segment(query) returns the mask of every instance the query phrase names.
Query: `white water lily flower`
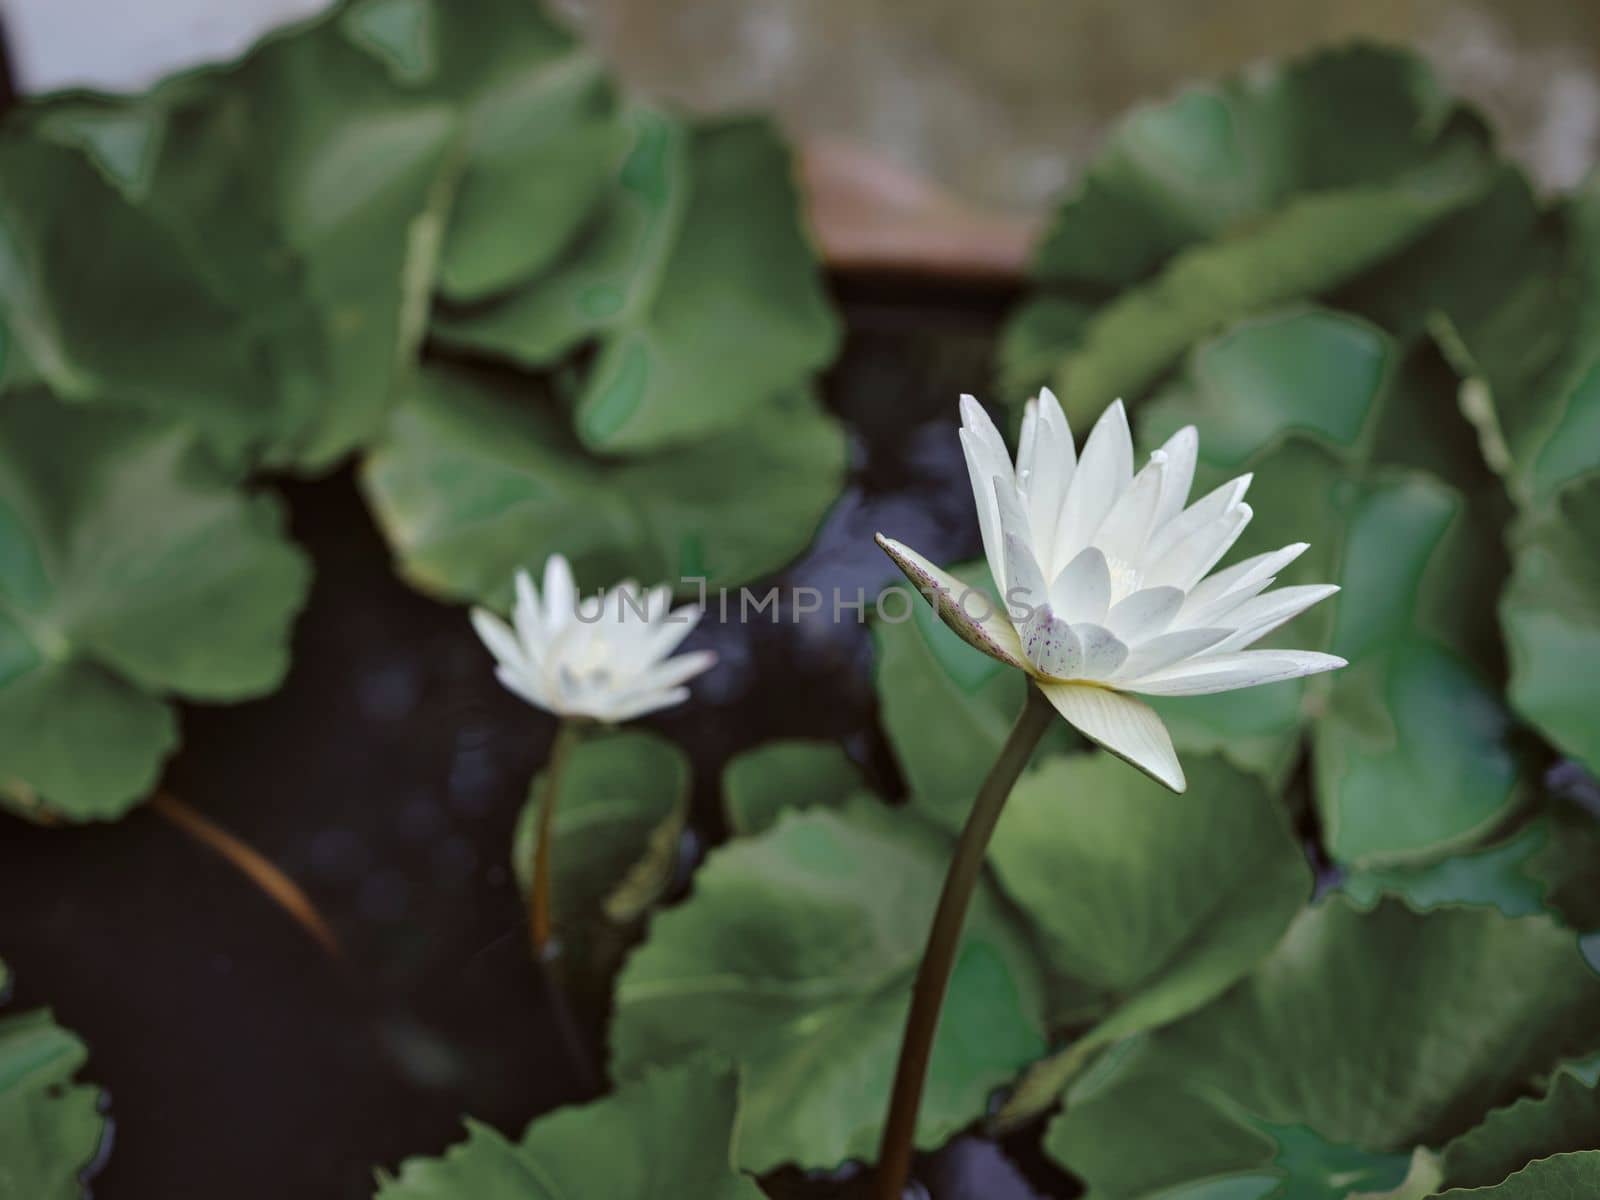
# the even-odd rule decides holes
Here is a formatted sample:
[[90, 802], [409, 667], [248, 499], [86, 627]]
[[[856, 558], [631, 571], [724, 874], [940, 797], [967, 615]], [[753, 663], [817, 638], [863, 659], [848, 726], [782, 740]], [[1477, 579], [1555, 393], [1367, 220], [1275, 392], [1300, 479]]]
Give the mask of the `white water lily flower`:
[[643, 592], [633, 580], [581, 601], [569, 563], [562, 555], [552, 555], [545, 565], [542, 596], [525, 570], [517, 572], [514, 628], [482, 607], [471, 612], [472, 626], [497, 661], [496, 676], [507, 689], [540, 708], [562, 717], [582, 717], [615, 724], [683, 702], [690, 694], [684, 683], [714, 665], [715, 653], [701, 651], [670, 657], [704, 614], [696, 604], [670, 610], [671, 589], [664, 586]]
[[1134, 474], [1131, 434], [1120, 400], [1104, 411], [1078, 457], [1067, 420], [1048, 388], [1026, 406], [1015, 467], [993, 422], [972, 396], [961, 397], [961, 434], [990, 571], [1006, 603], [997, 606], [912, 550], [880, 534], [877, 540], [919, 589], [935, 600], [941, 618], [974, 647], [1029, 673], [1057, 710], [1087, 737], [1178, 792], [1187, 786], [1169, 735], [1155, 711], [1127, 693], [1173, 696], [1223, 692], [1346, 666], [1342, 658], [1310, 651], [1246, 648], [1337, 589], [1334, 585], [1292, 586], [1268, 592], [1277, 572], [1308, 548], [1304, 542], [1259, 555], [1208, 576], [1253, 515], [1243, 498], [1251, 476], [1234, 479], [1185, 508], [1196, 465], [1198, 438], [1193, 426], [1178, 431]]

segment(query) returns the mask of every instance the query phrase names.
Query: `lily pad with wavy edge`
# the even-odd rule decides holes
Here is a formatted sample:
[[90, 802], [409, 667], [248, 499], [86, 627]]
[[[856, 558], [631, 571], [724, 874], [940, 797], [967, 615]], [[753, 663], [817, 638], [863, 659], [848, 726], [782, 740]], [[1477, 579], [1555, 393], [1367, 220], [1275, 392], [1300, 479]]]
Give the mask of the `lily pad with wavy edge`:
[[772, 394], [805, 382], [834, 356], [840, 336], [803, 223], [789, 154], [769, 122], [746, 120], [701, 124], [686, 131], [660, 115], [639, 115], [635, 147], [599, 228], [545, 275], [531, 279], [518, 294], [482, 310], [444, 314], [439, 327], [448, 343], [492, 351], [520, 362], [542, 364], [580, 338], [597, 337], [595, 358], [577, 388], [574, 424], [584, 445], [607, 454], [639, 454], [708, 435], [749, 419]]
[[[807, 394], [793, 393], [769, 401], [750, 423], [701, 442], [656, 455], [619, 461], [595, 459], [576, 443], [564, 415], [537, 383], [454, 368], [427, 369], [414, 393], [397, 408], [386, 436], [366, 458], [361, 479], [368, 501], [407, 578], [427, 592], [503, 605], [509, 603], [512, 573], [559, 551], [569, 556], [584, 587], [597, 588], [629, 576], [653, 583], [704, 577], [709, 588], [740, 584], [779, 567], [803, 550], [843, 482], [845, 450], [842, 431]], [[760, 504], [737, 501], [759, 495]]]
[[1191, 90], [1166, 104], [1139, 109], [1118, 128], [1041, 245], [1032, 270], [1043, 292], [1015, 317], [1001, 354], [1009, 393], [1053, 382], [1075, 422], [1087, 422], [1118, 395], [1133, 400], [1189, 346], [1243, 316], [1323, 293], [1379, 263], [1485, 192], [1493, 179], [1486, 140], [1476, 123], [1459, 115], [1417, 56], [1359, 44]]
[[[81, 1178], [95, 1160], [108, 1133], [98, 1088], [73, 1080], [89, 1055], [82, 1040], [58, 1025], [46, 1009], [0, 1016], [0, 1200], [77, 1200], [86, 1194]], [[9, 989], [9, 974], [4, 963], [0, 961], [0, 997]]]
[[290, 627], [310, 584], [308, 563], [282, 535], [282, 515], [272, 496], [239, 493], [185, 430], [134, 415], [66, 406], [36, 394], [0, 397], [0, 802], [26, 814], [82, 820], [115, 818], [146, 794], [178, 736], [169, 695], [204, 701], [236, 701], [271, 691], [287, 670]]
[[1177, 1018], [1207, 1003], [1242, 976], [1271, 950], [1312, 892], [1312, 873], [1275, 800], [1258, 780], [1212, 759], [1188, 760], [1189, 791], [1181, 797], [1110, 756], [1097, 754], [1046, 758], [1017, 783], [994, 837], [989, 856], [997, 880], [1037, 929], [1048, 967], [1078, 991], [1100, 996], [1105, 1017], [1057, 1056], [1032, 1070], [1008, 1105], [1008, 1121], [1050, 1105], [1070, 1075], [1094, 1049]]
[[670, 1194], [704, 1200], [759, 1200], [764, 1195], [753, 1179], [740, 1175], [732, 1162], [738, 1084], [733, 1074], [701, 1063], [653, 1072], [590, 1105], [565, 1109], [534, 1121], [515, 1144], [487, 1126], [469, 1121], [469, 1138], [437, 1158], [407, 1160], [396, 1177], [381, 1177], [375, 1200], [555, 1200], [559, 1197], [592, 1197], [598, 1200], [646, 1200]]
[[1231, 748], [1227, 735], [1241, 723], [1228, 696], [1158, 702], [1181, 746], [1213, 747], [1249, 768], [1287, 761], [1310, 717], [1315, 790], [1327, 845], [1337, 859], [1360, 864], [1432, 856], [1472, 842], [1502, 817], [1513, 801], [1519, 769], [1508, 745], [1510, 720], [1474, 655], [1493, 634], [1493, 602], [1500, 561], [1478, 538], [1497, 514], [1492, 479], [1478, 457], [1470, 428], [1455, 410], [1452, 381], [1440, 364], [1424, 355], [1401, 358], [1391, 339], [1363, 320], [1322, 310], [1302, 310], [1248, 322], [1195, 352], [1184, 374], [1150, 404], [1140, 429], [1152, 445], [1189, 421], [1204, 429], [1197, 493], [1247, 469], [1255, 474], [1250, 496], [1256, 516], [1231, 556], [1236, 559], [1303, 539], [1313, 548], [1280, 577], [1282, 582], [1336, 581], [1344, 590], [1320, 610], [1274, 637], [1284, 644], [1330, 650], [1349, 658], [1352, 666], [1312, 685], [1272, 685], [1243, 700], [1258, 741]]
[[[733, 842], [709, 856], [686, 903], [656, 915], [646, 943], [631, 957], [617, 984], [612, 1034], [613, 1070], [620, 1079], [710, 1050], [737, 1062], [742, 1072], [738, 1158], [746, 1168], [762, 1172], [787, 1162], [822, 1168], [874, 1154], [914, 978], [952, 847], [946, 838], [911, 814], [863, 801], [840, 811], [815, 809], [787, 815], [766, 834]], [[983, 1113], [989, 1093], [1043, 1051], [1043, 984], [1024, 930], [990, 887], [976, 895], [946, 1001], [917, 1129], [917, 1145], [931, 1149]]]
[[[1134, 1200], [1201, 1179], [1250, 1169], [1264, 1163], [1271, 1152], [1241, 1113], [1272, 1124], [1305, 1126], [1330, 1143], [1399, 1154], [1461, 1134], [1494, 1105], [1512, 1099], [1537, 1075], [1568, 1056], [1600, 1046], [1600, 979], [1585, 962], [1570, 934], [1545, 917], [1508, 918], [1490, 909], [1443, 909], [1420, 914], [1391, 899], [1367, 911], [1333, 898], [1302, 913], [1278, 947], [1245, 979], [1208, 1008], [1116, 1049], [1069, 1092], [1065, 1111], [1047, 1130], [1046, 1150], [1088, 1181], [1099, 1200]], [[1152, 1142], [1152, 1127], [1184, 1132]]]

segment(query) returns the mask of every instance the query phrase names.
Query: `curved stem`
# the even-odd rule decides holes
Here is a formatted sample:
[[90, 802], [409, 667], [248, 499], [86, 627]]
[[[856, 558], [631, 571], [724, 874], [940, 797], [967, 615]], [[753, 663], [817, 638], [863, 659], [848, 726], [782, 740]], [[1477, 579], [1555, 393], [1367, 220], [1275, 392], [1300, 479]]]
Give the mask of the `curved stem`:
[[558, 727], [544, 773], [541, 791], [529, 905], [529, 933], [535, 959], [543, 964], [548, 955], [552, 932], [551, 901], [551, 863], [554, 814], [567, 761], [579, 735], [577, 723], [566, 719]]
[[914, 987], [881, 1144], [875, 1186], [875, 1200], [900, 1200], [909, 1173], [917, 1116], [942, 1006], [956, 959], [971, 897], [982, 874], [987, 848], [1009, 793], [1055, 714], [1047, 699], [1030, 685], [1027, 702], [978, 794], [958, 842], [942, 890]]
[[218, 855], [239, 871], [307, 932], [331, 958], [342, 958], [341, 947], [331, 929], [307, 894], [277, 866], [244, 841], [168, 792], [160, 791], [150, 800], [151, 807], [167, 821]]

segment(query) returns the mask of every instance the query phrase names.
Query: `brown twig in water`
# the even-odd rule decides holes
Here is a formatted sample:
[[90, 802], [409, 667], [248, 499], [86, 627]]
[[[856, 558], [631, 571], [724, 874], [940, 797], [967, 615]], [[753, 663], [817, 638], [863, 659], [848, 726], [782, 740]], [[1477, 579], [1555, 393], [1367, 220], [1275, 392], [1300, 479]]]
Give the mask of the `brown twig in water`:
[[342, 950], [336, 937], [319, 911], [303, 890], [278, 867], [247, 843], [169, 793], [161, 790], [150, 800], [151, 807], [170, 823], [224, 859], [264, 893], [293, 920], [333, 959], [342, 959]]

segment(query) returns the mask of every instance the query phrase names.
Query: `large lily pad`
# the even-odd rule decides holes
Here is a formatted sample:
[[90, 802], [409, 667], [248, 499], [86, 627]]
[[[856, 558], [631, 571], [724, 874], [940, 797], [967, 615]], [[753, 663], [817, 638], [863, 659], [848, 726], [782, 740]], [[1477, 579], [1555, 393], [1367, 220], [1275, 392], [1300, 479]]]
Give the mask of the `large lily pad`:
[[[761, 1172], [787, 1162], [829, 1168], [848, 1158], [869, 1158], [875, 1149], [914, 976], [952, 847], [945, 838], [909, 814], [864, 801], [841, 812], [816, 809], [789, 815], [767, 833], [716, 850], [698, 874], [690, 900], [655, 917], [647, 943], [632, 956], [618, 982], [612, 1036], [613, 1068], [620, 1077], [710, 1050], [735, 1060], [742, 1070], [739, 1155], [742, 1165]], [[947, 998], [917, 1129], [917, 1144], [931, 1148], [983, 1113], [988, 1093], [1043, 1051], [1043, 985], [1024, 930], [986, 885], [975, 898]]]
[[1600, 1190], [1600, 1150], [1591, 1150], [1562, 1154], [1534, 1161], [1496, 1185], [1472, 1189], [1454, 1189], [1440, 1194], [1439, 1200], [1579, 1200]]
[[165, 696], [231, 702], [273, 690], [287, 669], [289, 627], [306, 593], [310, 573], [303, 555], [282, 537], [282, 514], [271, 496], [238, 493], [188, 433], [173, 425], [128, 414], [71, 407], [33, 393], [0, 397], [0, 802], [26, 814], [85, 820], [117, 817], [148, 790], [176, 737], [176, 720]]
[[[1365, 912], [1334, 898], [1304, 912], [1281, 944], [1250, 976], [1208, 1008], [1123, 1048], [1069, 1093], [1066, 1111], [1048, 1130], [1048, 1151], [1090, 1182], [1093, 1195], [1109, 1200], [1150, 1196], [1161, 1189], [1260, 1166], [1272, 1153], [1252, 1121], [1305, 1126], [1327, 1141], [1371, 1151], [1407, 1153], [1417, 1144], [1436, 1144], [1469, 1128], [1489, 1107], [1514, 1097], [1533, 1077], [1568, 1055], [1600, 1045], [1600, 978], [1586, 965], [1571, 935], [1544, 917], [1508, 918], [1490, 909], [1441, 909], [1421, 915], [1392, 900]], [[1152, 1141], [1147, 1134], [1153, 1124], [1190, 1133]]]
[[1012, 391], [1052, 381], [1068, 403], [1073, 421], [1088, 421], [1118, 395], [1134, 398], [1189, 346], [1237, 319], [1292, 300], [1319, 295], [1369, 269], [1484, 192], [1493, 181], [1487, 146], [1478, 124], [1456, 112], [1419, 58], [1400, 52], [1356, 45], [1188, 91], [1167, 104], [1138, 110], [1115, 132], [1038, 251], [1033, 271], [1044, 292], [1017, 316], [1004, 347], [1004, 367]]
[[823, 289], [816, 257], [802, 227], [789, 154], [770, 123], [752, 120], [704, 124], [686, 133], [664, 117], [645, 114], [638, 119], [636, 145], [600, 229], [579, 243], [548, 275], [532, 278], [520, 292], [495, 305], [445, 317], [440, 330], [452, 343], [488, 349], [526, 363], [542, 363], [583, 335], [599, 337], [595, 357], [578, 389], [574, 422], [581, 440], [594, 451], [635, 454], [705, 436], [748, 419], [774, 394], [804, 382], [836, 353], [839, 330]]
[[[57, 1025], [47, 1010], [37, 1010], [0, 1017], [0, 1200], [77, 1200], [86, 1195], [82, 1179], [96, 1158], [107, 1132], [99, 1089], [73, 1079], [88, 1058], [87, 1048], [79, 1038]], [[0, 996], [9, 988], [9, 975], [4, 963], [0, 963]]]
[[1555, 1074], [1548, 1089], [1538, 1097], [1526, 1097], [1489, 1113], [1482, 1123], [1450, 1142], [1440, 1154], [1444, 1183], [1453, 1188], [1477, 1188], [1491, 1185], [1518, 1171], [1527, 1162], [1560, 1153], [1595, 1149], [1600, 1121], [1600, 1089], [1564, 1068]]
[[[1293, 739], [1313, 712], [1314, 787], [1328, 847], [1339, 860], [1363, 863], [1434, 855], [1477, 838], [1503, 816], [1513, 801], [1519, 772], [1508, 745], [1509, 719], [1486, 677], [1481, 647], [1491, 632], [1500, 558], [1478, 540], [1496, 500], [1469, 426], [1456, 410], [1453, 381], [1426, 352], [1403, 359], [1391, 338], [1362, 320], [1321, 310], [1298, 310], [1247, 323], [1195, 352], [1186, 372], [1150, 407], [1142, 430], [1155, 442], [1190, 420], [1218, 436], [1201, 438], [1200, 490], [1246, 469], [1255, 471], [1252, 498], [1257, 516], [1236, 551], [1240, 557], [1304, 539], [1312, 544], [1284, 581], [1334, 580], [1344, 589], [1324, 610], [1276, 635], [1290, 645], [1329, 649], [1350, 659], [1351, 667], [1313, 685], [1273, 685], [1248, 701], [1257, 739]], [[1161, 703], [1181, 744], [1219, 747], [1238, 722], [1230, 704], [1204, 698]], [[1274, 761], [1249, 744], [1229, 755], [1246, 766]]]
[[1311, 871], [1277, 804], [1257, 780], [1214, 760], [1191, 759], [1187, 765], [1191, 788], [1181, 797], [1108, 755], [1048, 758], [1017, 784], [994, 836], [989, 858], [999, 881], [1037, 928], [1049, 968], [1075, 985], [1076, 1001], [1085, 993], [1098, 996], [1108, 1013], [1089, 1033], [1031, 1074], [1010, 1106], [1012, 1116], [1050, 1104], [1069, 1074], [1095, 1049], [1153, 1026], [1170, 1022], [1207, 1003], [1246, 973], [1273, 948], [1311, 893]]
[[409, 1159], [396, 1177], [381, 1179], [376, 1200], [563, 1200], [568, 1197], [643, 1200], [669, 1194], [705, 1200], [759, 1200], [763, 1193], [752, 1179], [740, 1175], [732, 1163], [737, 1083], [732, 1074], [694, 1063], [676, 1069], [655, 1071], [592, 1105], [562, 1110], [533, 1122], [517, 1144], [487, 1126], [469, 1122], [469, 1139], [435, 1159]]
[[[627, 576], [670, 583], [703, 576], [711, 587], [739, 584], [778, 567], [803, 549], [843, 481], [844, 443], [840, 429], [807, 394], [792, 393], [767, 401], [749, 423], [687, 447], [622, 461], [597, 460], [578, 446], [558, 403], [537, 381], [437, 367], [426, 371], [416, 390], [395, 412], [387, 436], [366, 459], [362, 478], [367, 497], [408, 578], [425, 591], [500, 604], [507, 602], [513, 571], [559, 551], [569, 556], [585, 584], [598, 587]], [[737, 502], [736, 497], [758, 497], [760, 504]]]

